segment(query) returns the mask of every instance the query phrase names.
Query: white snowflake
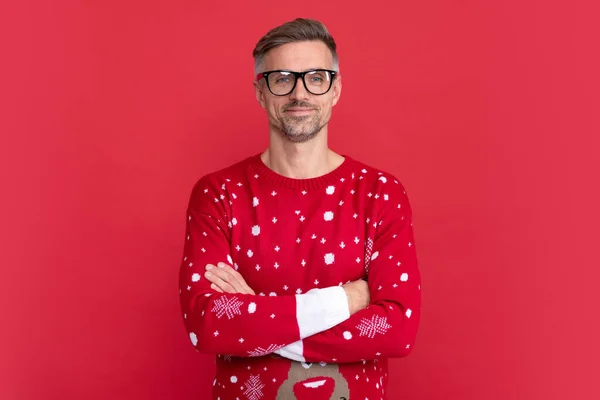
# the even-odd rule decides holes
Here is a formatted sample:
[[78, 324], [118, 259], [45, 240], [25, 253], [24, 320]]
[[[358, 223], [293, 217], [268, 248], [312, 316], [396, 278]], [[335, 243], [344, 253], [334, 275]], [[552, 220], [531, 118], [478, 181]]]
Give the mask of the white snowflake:
[[324, 213], [324, 220], [327, 221], [332, 221], [334, 217], [334, 213], [330, 211], [328, 211]]
[[259, 357], [273, 353], [275, 351], [285, 346], [283, 345], [272, 345], [274, 344], [270, 345], [265, 349], [261, 347], [257, 347], [256, 349], [252, 351], [248, 351], [249, 357]]
[[264, 395], [263, 396], [262, 390], [265, 386], [261, 381], [259, 375], [251, 375], [249, 379], [245, 383], [246, 391], [243, 393], [247, 396], [248, 400], [257, 400], [261, 399]]
[[330, 265], [334, 263], [335, 259], [335, 255], [332, 253], [328, 253], [324, 255], [325, 264]]
[[330, 195], [334, 194], [335, 190], [335, 186], [328, 186], [326, 190], [326, 192], [329, 196]]
[[392, 326], [387, 323], [387, 317], [382, 317], [375, 314], [370, 320], [363, 318], [360, 323], [357, 327], [360, 331], [359, 336], [366, 336], [370, 338], [374, 338], [376, 334], [385, 334], [390, 327]]
[[226, 315], [228, 319], [232, 319], [236, 315], [241, 315], [240, 307], [244, 303], [234, 296], [230, 298], [224, 296], [214, 301], [214, 306], [211, 311], [217, 314], [217, 318], [220, 318], [224, 315]]
[[197, 336], [194, 332], [190, 332], [189, 335], [189, 337], [194, 347], [195, 346], [196, 346], [198, 342]]

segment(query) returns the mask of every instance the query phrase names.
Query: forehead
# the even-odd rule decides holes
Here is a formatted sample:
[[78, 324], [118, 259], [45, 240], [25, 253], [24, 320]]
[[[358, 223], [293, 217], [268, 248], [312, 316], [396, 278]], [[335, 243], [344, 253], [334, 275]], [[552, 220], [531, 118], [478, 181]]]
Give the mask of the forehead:
[[302, 71], [314, 68], [320, 68], [331, 69], [333, 66], [333, 58], [331, 52], [323, 42], [319, 41], [306, 41], [304, 42], [297, 42], [285, 44], [274, 48], [267, 52], [264, 57], [264, 70], [271, 70], [286, 69], [296, 71]]

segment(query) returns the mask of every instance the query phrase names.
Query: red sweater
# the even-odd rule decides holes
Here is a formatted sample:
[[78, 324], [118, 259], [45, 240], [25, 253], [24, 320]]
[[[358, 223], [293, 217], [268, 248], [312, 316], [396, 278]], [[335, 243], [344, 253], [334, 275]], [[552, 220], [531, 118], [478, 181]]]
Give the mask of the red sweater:
[[[403, 186], [392, 174], [375, 169], [347, 156], [340, 166], [326, 175], [309, 179], [286, 178], [269, 169], [257, 154], [222, 170], [203, 176], [192, 189], [187, 214], [186, 237], [180, 273], [180, 296], [183, 320], [193, 346], [200, 352], [218, 355], [212, 398], [221, 400], [324, 399], [386, 399], [387, 358], [406, 356], [412, 349], [419, 325], [421, 304], [420, 279], [413, 235], [411, 207]], [[222, 294], [212, 290], [204, 275], [206, 264], [225, 262], [237, 269], [257, 295]], [[367, 308], [349, 316], [347, 298], [341, 285], [362, 278], [367, 279], [372, 301]]]

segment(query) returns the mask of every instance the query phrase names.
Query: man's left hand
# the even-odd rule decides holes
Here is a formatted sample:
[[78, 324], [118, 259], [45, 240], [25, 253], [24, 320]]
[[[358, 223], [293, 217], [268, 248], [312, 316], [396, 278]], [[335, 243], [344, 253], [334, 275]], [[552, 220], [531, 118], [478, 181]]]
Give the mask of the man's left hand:
[[248, 294], [255, 295], [255, 293], [246, 283], [242, 276], [230, 266], [225, 263], [221, 262], [217, 264], [217, 266], [210, 264], [207, 265], [205, 275], [206, 279], [211, 282], [211, 288], [220, 293], [229, 293]]

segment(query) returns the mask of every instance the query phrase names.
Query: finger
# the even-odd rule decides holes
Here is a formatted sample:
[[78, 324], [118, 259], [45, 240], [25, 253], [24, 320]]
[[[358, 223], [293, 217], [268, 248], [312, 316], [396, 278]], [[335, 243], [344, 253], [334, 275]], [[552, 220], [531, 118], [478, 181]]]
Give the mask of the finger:
[[218, 275], [215, 273], [211, 271], [207, 271], [205, 274], [206, 279], [210, 281], [212, 283], [211, 287], [216, 286], [222, 290], [222, 292], [231, 293], [237, 293], [237, 292], [234, 287], [224, 280]]
[[223, 290], [216, 285], [217, 284], [211, 283], [210, 287], [214, 290], [220, 293], [223, 293]]
[[221, 271], [227, 274], [226, 280], [240, 293], [245, 294], [253, 294], [253, 292], [246, 283], [242, 276], [236, 271], [232, 267], [225, 263], [218, 263], [217, 265]]
[[206, 266], [207, 272], [211, 272], [206, 274], [210, 281], [217, 284], [220, 280], [225, 282], [235, 287], [235, 280], [228, 273], [224, 268], [219, 268], [216, 266], [210, 264]]
[[[250, 294], [255, 296], [255, 293], [246, 283], [242, 276], [230, 266], [225, 263], [218, 263], [217, 266], [207, 263], [206, 270], [211, 272], [211, 275], [206, 276], [209, 281], [217, 285], [226, 292], [231, 293]], [[225, 284], [231, 285], [229, 287]]]
[[212, 272], [217, 275], [223, 280], [233, 287], [236, 293], [245, 293], [245, 289], [243, 285], [237, 280], [234, 274], [233, 275], [234, 270], [225, 264], [218, 263], [217, 266], [218, 268]]
[[232, 282], [233, 286], [237, 288], [242, 293], [255, 295], [254, 291], [250, 288], [241, 274], [226, 263], [221, 262], [217, 266], [227, 272], [236, 282]]

